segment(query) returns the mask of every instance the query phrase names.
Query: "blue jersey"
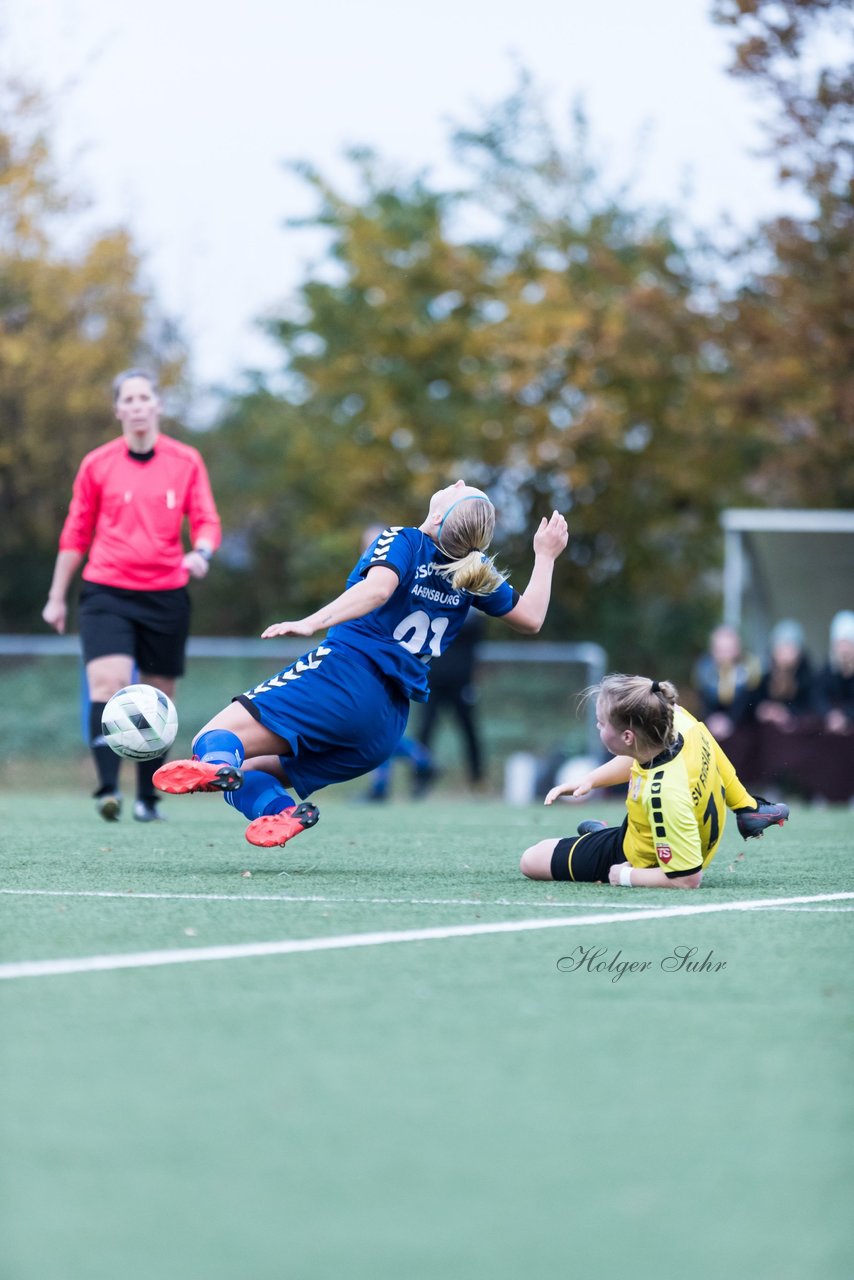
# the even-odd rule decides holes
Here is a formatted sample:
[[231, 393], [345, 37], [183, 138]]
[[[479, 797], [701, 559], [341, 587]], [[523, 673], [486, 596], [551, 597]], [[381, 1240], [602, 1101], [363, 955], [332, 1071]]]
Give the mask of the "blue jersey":
[[388, 678], [398, 684], [409, 700], [426, 701], [429, 696], [428, 665], [454, 642], [472, 605], [490, 616], [503, 616], [515, 607], [520, 595], [506, 582], [486, 597], [456, 590], [438, 570], [450, 563], [433, 540], [417, 528], [394, 526], [385, 529], [359, 560], [347, 580], [348, 588], [357, 584], [376, 565], [395, 571], [400, 581], [388, 601], [361, 618], [341, 623], [329, 629], [328, 639], [361, 652]]

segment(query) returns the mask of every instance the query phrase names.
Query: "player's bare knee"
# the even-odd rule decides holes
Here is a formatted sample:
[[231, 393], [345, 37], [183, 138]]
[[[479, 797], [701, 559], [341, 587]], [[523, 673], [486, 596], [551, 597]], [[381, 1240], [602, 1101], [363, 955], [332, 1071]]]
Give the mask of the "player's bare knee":
[[555, 840], [541, 841], [525, 850], [520, 860], [520, 870], [526, 877], [534, 879], [551, 879], [551, 858], [554, 850]]

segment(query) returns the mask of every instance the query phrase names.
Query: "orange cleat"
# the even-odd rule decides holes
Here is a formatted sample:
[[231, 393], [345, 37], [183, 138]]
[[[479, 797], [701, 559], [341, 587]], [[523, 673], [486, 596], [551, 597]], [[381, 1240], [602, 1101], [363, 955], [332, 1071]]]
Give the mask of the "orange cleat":
[[154, 784], [159, 790], [169, 794], [180, 794], [238, 790], [243, 784], [243, 775], [237, 767], [226, 764], [209, 763], [194, 759], [169, 761], [156, 771], [153, 777]]
[[288, 808], [277, 814], [261, 816], [252, 821], [246, 829], [245, 834], [247, 841], [255, 846], [269, 848], [283, 845], [307, 828], [316, 824], [319, 819], [319, 811], [313, 804], [304, 803], [292, 808]]

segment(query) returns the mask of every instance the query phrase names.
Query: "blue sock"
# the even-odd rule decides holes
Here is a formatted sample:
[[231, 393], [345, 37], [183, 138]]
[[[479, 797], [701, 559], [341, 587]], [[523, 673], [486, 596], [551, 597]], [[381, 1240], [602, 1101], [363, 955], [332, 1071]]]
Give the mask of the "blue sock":
[[430, 770], [432, 763], [431, 753], [417, 740], [404, 737], [400, 741], [395, 753], [408, 760], [417, 772], [424, 772]]
[[377, 799], [385, 798], [389, 789], [391, 779], [392, 767], [390, 759], [377, 766], [373, 772], [368, 775], [369, 786], [369, 795]]
[[195, 743], [194, 752], [197, 758], [207, 763], [215, 763], [233, 765], [240, 768], [245, 758], [245, 751], [239, 738], [229, 730], [209, 730], [199, 735]]
[[237, 791], [223, 792], [223, 796], [227, 804], [241, 812], [250, 821], [263, 815], [274, 814], [295, 806], [296, 802], [285, 790], [281, 783], [271, 775], [259, 770], [249, 770], [243, 774], [243, 785]]

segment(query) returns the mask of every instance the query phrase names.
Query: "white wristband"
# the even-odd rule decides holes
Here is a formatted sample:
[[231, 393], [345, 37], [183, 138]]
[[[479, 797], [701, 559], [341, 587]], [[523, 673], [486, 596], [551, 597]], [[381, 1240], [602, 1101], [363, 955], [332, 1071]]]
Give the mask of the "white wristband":
[[624, 887], [632, 887], [632, 878], [631, 880], [632, 865], [628, 863], [625, 863], [620, 865], [619, 878], [619, 884]]

